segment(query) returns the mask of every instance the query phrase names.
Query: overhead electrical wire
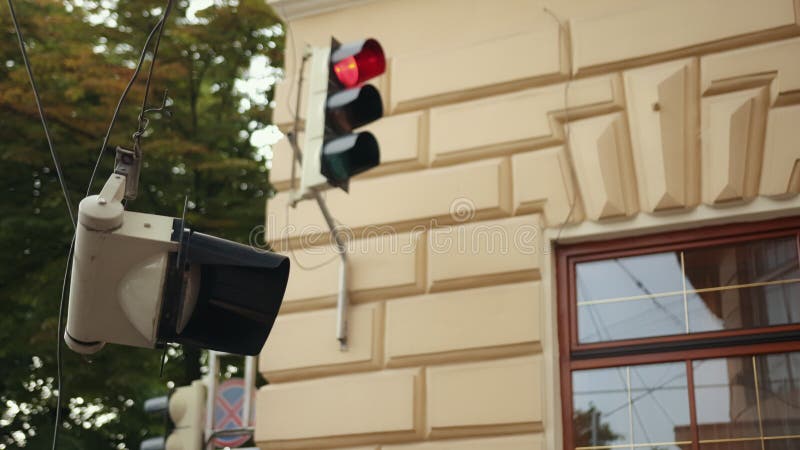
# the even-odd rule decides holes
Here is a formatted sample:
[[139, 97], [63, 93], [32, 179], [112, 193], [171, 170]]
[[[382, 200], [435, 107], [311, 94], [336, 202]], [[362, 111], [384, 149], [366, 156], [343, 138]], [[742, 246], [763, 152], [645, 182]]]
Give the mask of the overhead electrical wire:
[[[159, 30], [153, 50], [145, 86], [145, 91], [142, 100], [141, 108], [138, 117], [138, 125], [137, 130], [134, 134], [134, 140], [135, 150], [139, 151], [139, 141], [147, 125], [147, 120], [145, 117], [147, 110], [147, 105], [151, 82], [157, 58], [164, 26], [173, 4], [173, 0], [169, 0], [162, 17]], [[166, 106], [166, 90], [162, 107]]]
[[[11, 17], [17, 36], [24, 64], [31, 84], [39, 114], [59, 181], [65, 200], [72, 225], [74, 230], [67, 256], [67, 262], [62, 284], [58, 313], [57, 346], [56, 350], [57, 380], [56, 413], [52, 443], [52, 450], [56, 449], [59, 435], [63, 394], [62, 375], [63, 366], [61, 350], [61, 337], [63, 325], [63, 310], [75, 241], [77, 220], [66, 184], [60, 160], [53, 145], [47, 121], [41, 103], [38, 87], [27, 54], [24, 38], [19, 26], [18, 20], [12, 0], [7, 0]], [[130, 90], [137, 79], [153, 37], [157, 37], [149, 70], [141, 110], [139, 116], [139, 125], [136, 132], [143, 131], [148, 96], [153, 72], [160, 42], [169, 13], [173, 5], [173, 0], [168, 0], [167, 4], [161, 18], [150, 32], [145, 42], [137, 64], [130, 80], [123, 91], [113, 113], [99, 153], [91, 173], [85, 196], [89, 195], [98, 168], [120, 110]]]
[[[565, 152], [568, 158], [571, 151], [571, 133], [570, 122], [569, 99], [568, 95], [570, 87], [574, 79], [570, 60], [568, 78], [564, 87], [564, 118], [563, 122], [564, 132], [564, 142]], [[557, 234], [554, 241], [557, 245], [560, 242], [561, 236], [564, 230], [568, 225], [573, 216], [578, 202], [578, 188], [574, 185], [572, 199], [568, 213], [563, 222], [559, 227]], [[557, 24], [561, 33], [568, 37], [569, 30], [562, 20], [551, 10], [547, 7], [543, 7], [543, 11], [553, 19]]]
[[[86, 191], [86, 197], [90, 194], [92, 185], [114, 126], [118, 117], [121, 107], [137, 78], [145, 60], [148, 48], [154, 36], [158, 33], [158, 39], [160, 42], [160, 37], [163, 32], [163, 27], [173, 4], [173, 0], [168, 0], [165, 10], [160, 19], [149, 33], [134, 71], [130, 80], [123, 91], [115, 108], [97, 158], [90, 176]], [[145, 89], [149, 91], [149, 79]], [[153, 74], [151, 70], [149, 75]], [[146, 102], [147, 92], [145, 95]], [[142, 117], [143, 111], [140, 115]]]
[[7, 0], [11, 17], [15, 30], [21, 54], [33, 92], [35, 100], [46, 138], [49, 149], [65, 201], [72, 225], [74, 230], [76, 223], [76, 218], [71, 199], [63, 173], [61, 162], [55, 150], [49, 130], [48, 123], [41, 103], [38, 86], [30, 64], [22, 32], [20, 28], [12, 0]]

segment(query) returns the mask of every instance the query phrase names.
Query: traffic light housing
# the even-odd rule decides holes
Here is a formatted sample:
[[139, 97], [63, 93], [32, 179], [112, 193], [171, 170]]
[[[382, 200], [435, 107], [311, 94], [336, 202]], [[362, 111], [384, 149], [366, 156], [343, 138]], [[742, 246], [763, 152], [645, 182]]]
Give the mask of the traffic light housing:
[[383, 103], [379, 92], [374, 86], [363, 84], [386, 71], [386, 63], [383, 49], [377, 40], [371, 38], [342, 45], [333, 38], [330, 47], [312, 49], [307, 97], [307, 107], [301, 189], [294, 200], [313, 197], [313, 190], [321, 190], [333, 186], [348, 191], [350, 178], [380, 164], [379, 144], [370, 132], [354, 132], [355, 129], [380, 119], [383, 115]]
[[236, 354], [254, 355], [260, 353], [278, 313], [288, 280], [289, 260], [283, 256], [199, 233], [186, 226], [183, 219], [125, 211], [121, 203], [125, 187], [125, 175], [113, 174], [99, 194], [87, 197], [80, 204], [74, 252], [67, 324], [64, 337], [68, 346], [76, 352], [90, 354], [99, 351], [106, 342], [141, 347], [163, 347], [168, 341]]
[[207, 392], [206, 387], [201, 380], [194, 380], [191, 385], [175, 388], [168, 395], [149, 399], [144, 404], [145, 412], [163, 414], [165, 418], [165, 433], [166, 437], [162, 436], [150, 438], [143, 441], [140, 446], [140, 450], [204, 450], [204, 423], [206, 399]]
[[204, 446], [204, 410], [206, 402], [206, 386], [199, 380], [195, 380], [190, 385], [177, 388], [170, 397], [168, 411], [173, 430], [166, 439], [166, 450], [202, 450]]

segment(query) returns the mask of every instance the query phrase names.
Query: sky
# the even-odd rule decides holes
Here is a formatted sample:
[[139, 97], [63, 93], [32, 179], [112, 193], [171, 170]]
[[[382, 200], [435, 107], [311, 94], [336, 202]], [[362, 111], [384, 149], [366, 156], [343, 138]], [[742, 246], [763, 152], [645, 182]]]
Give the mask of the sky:
[[[239, 108], [243, 110], [250, 106], [245, 102], [252, 102], [256, 104], [266, 104], [265, 88], [274, 85], [282, 79], [282, 70], [270, 66], [268, 58], [263, 55], [254, 55], [251, 59], [249, 68], [242, 78], [235, 81], [235, 88], [240, 92], [245, 94], [249, 97]], [[257, 148], [260, 156], [271, 166], [272, 146], [284, 136], [276, 126], [270, 125], [260, 129], [250, 131], [250, 143]], [[187, 14], [188, 20], [198, 20], [195, 13], [213, 5], [215, 0], [190, 0]], [[264, 30], [265, 33], [281, 33], [282, 29]]]

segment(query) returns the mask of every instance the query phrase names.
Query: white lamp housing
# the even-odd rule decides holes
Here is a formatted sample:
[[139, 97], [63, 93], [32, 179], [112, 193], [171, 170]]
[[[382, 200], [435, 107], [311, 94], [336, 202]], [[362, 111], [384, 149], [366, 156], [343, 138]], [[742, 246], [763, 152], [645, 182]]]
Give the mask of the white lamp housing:
[[113, 174], [98, 195], [89, 196], [81, 200], [74, 252], [65, 341], [70, 349], [79, 353], [90, 354], [99, 351], [106, 342], [132, 346], [153, 348], [169, 342], [185, 343], [230, 353], [255, 354], [260, 351], [270, 331], [282, 300], [289, 274], [289, 260], [285, 257], [185, 229], [182, 220], [171, 217], [125, 211], [121, 202], [125, 191], [125, 175]]

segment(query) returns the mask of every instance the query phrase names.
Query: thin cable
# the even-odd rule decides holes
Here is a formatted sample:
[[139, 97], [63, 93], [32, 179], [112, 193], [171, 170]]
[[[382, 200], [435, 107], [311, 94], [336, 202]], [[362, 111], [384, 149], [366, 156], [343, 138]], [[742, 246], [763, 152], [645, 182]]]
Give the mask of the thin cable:
[[54, 429], [52, 444], [52, 450], [56, 450], [60, 427], [61, 415], [61, 408], [63, 395], [62, 386], [62, 375], [63, 365], [62, 358], [61, 331], [63, 324], [63, 318], [64, 300], [66, 296], [67, 281], [69, 276], [71, 263], [75, 240], [75, 233], [73, 236], [68, 252], [64, 275], [62, 283], [61, 296], [59, 304], [58, 323], [58, 332], [56, 349], [57, 379], [57, 387], [58, 391]]
[[[291, 186], [293, 191], [295, 187], [295, 166], [297, 162], [297, 155], [293, 149], [299, 148], [296, 140], [299, 132], [299, 111], [301, 103], [302, 87], [303, 80], [302, 75], [304, 67], [308, 58], [305, 54], [295, 75], [299, 75], [298, 82], [298, 91], [296, 101], [297, 106], [293, 111], [290, 106], [291, 92], [287, 100], [287, 104], [294, 117], [292, 134], [288, 138], [292, 140], [292, 163]], [[294, 248], [289, 245], [289, 252], [295, 264], [301, 269], [307, 271], [312, 271], [328, 265], [341, 257], [337, 254], [318, 264], [310, 266], [303, 265], [297, 257]], [[289, 221], [289, 211], [290, 205], [287, 201], [285, 213], [287, 220], [287, 224]], [[295, 52], [295, 41], [292, 35], [292, 47], [293, 55]], [[291, 28], [287, 25], [288, 33], [292, 33]], [[295, 85], [291, 84], [289, 89], [293, 89]]]
[[[571, 151], [571, 130], [570, 126], [568, 92], [571, 85], [574, 79], [572, 71], [572, 65], [570, 61], [570, 69], [567, 81], [564, 88], [564, 123], [565, 135], [564, 139], [565, 143], [565, 151], [568, 155]], [[563, 231], [571, 219], [578, 203], [578, 188], [575, 184], [573, 187], [573, 195], [568, 214], [559, 228], [555, 241], [557, 243], [559, 242]], [[555, 20], [564, 36], [568, 36], [568, 31], [566, 27], [556, 14], [544, 6], [543, 11]]]
[[[161, 29], [164, 22], [164, 14], [153, 28], [149, 34], [143, 46], [142, 52], [129, 82], [122, 93], [116, 106], [110, 122], [89, 180], [85, 195], [88, 196], [91, 191], [91, 187], [93, 182], [107, 144], [123, 103], [136, 80], [141, 69], [149, 46], [155, 34]], [[170, 4], [173, 0], [168, 0]], [[168, 11], [165, 8], [165, 13]]]
[[[173, 4], [173, 0], [169, 0], [161, 19], [158, 33], [153, 49], [151, 63], [149, 67], [148, 74], [146, 79], [145, 90], [138, 119], [138, 128], [134, 135], [135, 145], [135, 151], [139, 151], [139, 142], [143, 133], [147, 123], [145, 117], [151, 82], [158, 54], [160, 43], [167, 20]], [[163, 103], [166, 103], [166, 95]]]
[[[307, 271], [312, 271], [328, 265], [329, 264], [340, 258], [339, 254], [334, 255], [328, 259], [318, 264], [310, 266], [307, 266], [301, 263], [297, 257], [294, 248], [291, 246], [289, 246], [289, 252], [293, 260], [293, 263], [301, 269]], [[289, 203], [287, 201], [285, 215], [286, 213], [287, 223], [289, 223]]]
[[[291, 140], [292, 146], [292, 161], [290, 183], [290, 189], [294, 192], [296, 184], [296, 167], [298, 163], [298, 153], [294, 150], [299, 147], [297, 142], [299, 130], [299, 121], [300, 123], [299, 111], [301, 106], [302, 96], [303, 73], [305, 65], [308, 59], [308, 55], [304, 55], [302, 61], [298, 74], [299, 74], [296, 101], [296, 106], [294, 116], [293, 129], [291, 133], [287, 138]], [[294, 83], [290, 86], [294, 87]]]
[[[68, 252], [59, 305], [59, 312], [57, 338], [57, 350], [56, 354], [57, 364], [57, 379], [58, 393], [56, 415], [52, 445], [52, 450], [57, 448], [61, 417], [62, 391], [62, 360], [61, 356], [62, 342], [63, 314], [66, 295], [67, 280], [69, 276], [76, 235], [77, 228], [74, 228], [72, 239]], [[162, 30], [168, 10], [173, 0], [168, 0], [168, 5], [162, 17], [149, 34], [144, 44], [139, 60], [130, 80], [123, 92], [116, 106], [101, 148], [94, 165], [87, 187], [86, 196], [90, 193], [95, 176], [121, 107], [131, 88], [137, 78], [143, 64], [147, 50], [153, 37], [158, 30]], [[10, 6], [12, 0], [8, 0]]]
[[38, 86], [35, 79], [28, 57], [24, 40], [18, 21], [12, 0], [7, 0], [12, 20], [16, 33], [22, 57], [34, 95], [35, 101], [44, 130], [47, 142], [66, 204], [72, 225], [74, 230], [76, 223], [76, 218], [69, 192], [67, 188], [60, 160], [54, 148], [45, 114], [41, 103]]
[[[291, 47], [292, 55], [292, 61], [296, 64], [297, 58], [297, 43], [295, 39], [291, 25], [287, 22], [285, 25], [286, 33], [286, 37], [291, 38], [292, 43]], [[287, 108], [293, 116], [299, 114], [297, 110], [292, 108], [291, 104], [292, 92], [294, 88], [294, 84], [290, 84], [290, 90], [287, 96], [286, 103]], [[286, 17], [285, 7], [281, 5], [281, 16]], [[297, 76], [298, 70], [296, 66], [295, 73], [295, 78]]]

